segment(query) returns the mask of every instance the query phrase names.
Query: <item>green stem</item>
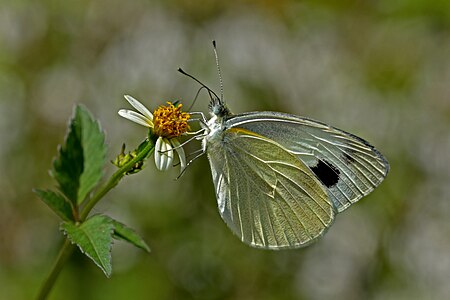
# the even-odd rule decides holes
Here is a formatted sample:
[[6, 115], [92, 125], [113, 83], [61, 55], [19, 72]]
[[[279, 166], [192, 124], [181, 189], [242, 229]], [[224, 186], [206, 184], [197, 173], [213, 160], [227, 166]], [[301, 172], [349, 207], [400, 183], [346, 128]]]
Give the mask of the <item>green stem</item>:
[[[80, 215], [80, 222], [82, 222], [86, 219], [93, 208], [101, 199], [108, 192], [118, 184], [121, 179], [128, 171], [132, 169], [135, 164], [147, 157], [154, 148], [155, 143], [153, 138], [151, 137], [148, 142], [135, 158], [116, 171], [104, 185], [96, 193], [86, 204], [83, 208]], [[46, 299], [63, 267], [66, 262], [72, 253], [75, 246], [67, 239], [66, 239], [61, 249], [49, 275], [42, 286], [37, 299], [42, 300]]]
[[37, 299], [42, 300], [46, 299], [62, 269], [64, 265], [72, 253], [74, 248], [70, 241], [66, 238], [64, 243], [60, 251], [54, 264], [51, 272], [47, 278], [42, 286]]
[[89, 200], [83, 208], [80, 215], [80, 222], [83, 222], [87, 217], [92, 209], [99, 201], [104, 195], [117, 185], [123, 176], [138, 162], [145, 158], [154, 148], [154, 143], [151, 139], [147, 144], [139, 153], [136, 157], [115, 172], [105, 184], [102, 188], [98, 190], [96, 194], [91, 198]]

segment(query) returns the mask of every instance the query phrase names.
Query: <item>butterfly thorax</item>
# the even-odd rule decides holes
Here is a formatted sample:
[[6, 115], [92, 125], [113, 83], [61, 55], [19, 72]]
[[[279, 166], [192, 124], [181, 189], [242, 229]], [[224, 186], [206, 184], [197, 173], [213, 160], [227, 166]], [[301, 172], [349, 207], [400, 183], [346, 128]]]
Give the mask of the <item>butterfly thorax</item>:
[[221, 145], [221, 142], [225, 128], [225, 121], [228, 117], [232, 116], [232, 114], [223, 101], [218, 98], [213, 98], [209, 104], [209, 110], [211, 117], [208, 121], [205, 127], [206, 132], [206, 136], [203, 140], [202, 145], [204, 150], [211, 150], [211, 145]]
[[206, 125], [206, 135], [204, 139], [202, 144], [204, 150], [209, 150], [209, 149], [212, 144], [217, 145], [221, 145], [220, 141], [222, 138], [222, 134], [224, 131], [224, 118], [216, 115], [213, 115], [208, 121]]

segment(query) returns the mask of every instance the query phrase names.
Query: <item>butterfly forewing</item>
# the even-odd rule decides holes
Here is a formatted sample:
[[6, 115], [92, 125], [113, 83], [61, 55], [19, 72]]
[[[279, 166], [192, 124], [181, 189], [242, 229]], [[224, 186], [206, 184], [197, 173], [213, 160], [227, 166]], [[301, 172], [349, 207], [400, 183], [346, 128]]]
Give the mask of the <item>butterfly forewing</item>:
[[362, 139], [346, 132], [316, 121], [287, 114], [272, 112], [253, 112], [230, 117], [225, 123], [225, 128], [243, 128], [276, 142], [307, 165], [310, 171], [321, 181], [322, 185], [327, 191], [328, 195], [332, 200], [338, 212], [342, 211], [361, 198], [369, 193], [383, 181], [389, 169], [389, 165], [385, 158], [372, 146]]
[[207, 151], [211, 166], [220, 214], [229, 227], [244, 242], [255, 247], [273, 249], [301, 247], [321, 236], [331, 224], [334, 218], [334, 207], [329, 198], [326, 190], [309, 168], [304, 163], [278, 143], [251, 131], [235, 127], [222, 131], [219, 143], [215, 142], [208, 145]]

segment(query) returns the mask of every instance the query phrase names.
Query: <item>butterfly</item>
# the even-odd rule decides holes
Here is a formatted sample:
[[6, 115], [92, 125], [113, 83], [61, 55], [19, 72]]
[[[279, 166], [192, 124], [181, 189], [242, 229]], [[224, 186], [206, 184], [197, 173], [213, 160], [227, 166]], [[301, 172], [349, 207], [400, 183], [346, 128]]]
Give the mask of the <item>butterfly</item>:
[[[374, 190], [385, 178], [389, 170], [389, 163], [381, 153], [365, 140], [347, 132], [318, 121], [286, 113], [262, 111], [232, 114], [223, 100], [223, 91], [220, 98], [212, 91], [195, 78], [179, 68], [180, 72], [194, 79], [207, 89], [211, 98], [209, 106], [211, 118], [203, 121], [202, 148], [209, 161], [220, 215], [231, 230], [243, 242], [253, 247], [267, 249], [283, 249], [304, 247], [320, 238], [333, 223], [335, 216]], [[220, 70], [214, 42], [214, 50], [221, 83]]]

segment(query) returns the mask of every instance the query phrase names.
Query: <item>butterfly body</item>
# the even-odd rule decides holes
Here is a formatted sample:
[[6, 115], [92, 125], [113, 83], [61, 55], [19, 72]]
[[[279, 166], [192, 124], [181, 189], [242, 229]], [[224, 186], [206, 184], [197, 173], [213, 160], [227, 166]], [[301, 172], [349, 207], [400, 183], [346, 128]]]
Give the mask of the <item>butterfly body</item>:
[[210, 105], [211, 118], [206, 124], [203, 146], [210, 163], [220, 215], [231, 230], [245, 243], [254, 247], [268, 249], [298, 248], [309, 244], [324, 234], [334, 221], [334, 216], [372, 191], [385, 177], [389, 169], [389, 165], [383, 156], [372, 146], [364, 140], [346, 132], [317, 121], [288, 114], [273, 112], [252, 112], [235, 115], [231, 114], [220, 99], [214, 99]]
[[180, 69], [181, 73], [195, 80], [208, 92], [210, 97], [209, 110], [212, 118], [207, 121], [203, 115], [202, 150], [207, 154], [211, 169], [219, 211], [222, 218], [235, 235], [243, 242], [253, 247], [274, 250], [303, 247], [315, 241], [327, 231], [332, 224], [336, 214], [343, 211], [376, 188], [385, 178], [389, 170], [389, 164], [382, 154], [366, 141], [354, 135], [321, 122], [285, 113], [262, 111], [233, 115], [223, 102], [223, 87], [215, 41], [213, 41], [214, 51], [221, 89], [220, 97], [213, 91], [194, 77]]

